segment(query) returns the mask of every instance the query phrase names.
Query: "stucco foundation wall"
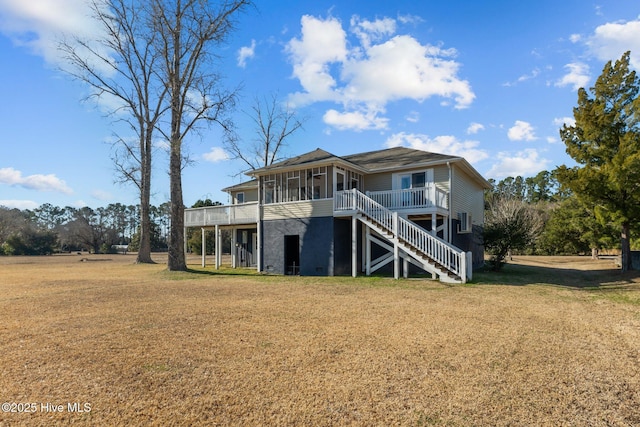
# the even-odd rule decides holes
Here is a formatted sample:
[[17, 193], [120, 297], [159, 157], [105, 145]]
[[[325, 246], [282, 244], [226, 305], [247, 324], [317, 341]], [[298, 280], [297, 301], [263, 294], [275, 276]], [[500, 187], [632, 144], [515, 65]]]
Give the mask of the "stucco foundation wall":
[[284, 219], [263, 221], [263, 262], [262, 267], [264, 271], [279, 274], [285, 274], [285, 236], [299, 235], [300, 274], [308, 276], [330, 276], [334, 275], [333, 217], [312, 217], [308, 218]]

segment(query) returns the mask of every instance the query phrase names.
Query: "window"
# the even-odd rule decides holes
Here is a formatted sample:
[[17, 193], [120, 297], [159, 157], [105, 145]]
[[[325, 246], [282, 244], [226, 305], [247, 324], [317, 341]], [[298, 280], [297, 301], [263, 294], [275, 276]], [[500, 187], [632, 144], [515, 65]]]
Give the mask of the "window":
[[245, 201], [245, 194], [244, 192], [240, 192], [236, 194], [236, 204], [243, 204]]
[[418, 173], [413, 173], [411, 176], [411, 188], [421, 188], [425, 187], [426, 181], [426, 173], [424, 172], [420, 172]]
[[317, 168], [313, 168], [311, 172], [312, 178], [312, 189], [313, 187], [312, 198], [315, 199], [322, 199], [327, 197], [327, 172], [326, 167], [321, 167]]
[[287, 193], [286, 197], [287, 197], [286, 201], [296, 201], [300, 200], [300, 175], [299, 171], [287, 172]]
[[263, 178], [263, 203], [266, 204], [277, 203], [276, 196], [276, 175], [268, 175]]
[[458, 218], [460, 222], [459, 226], [458, 227], [458, 233], [470, 233], [472, 230], [472, 223], [471, 214], [466, 212], [462, 212], [458, 214]]

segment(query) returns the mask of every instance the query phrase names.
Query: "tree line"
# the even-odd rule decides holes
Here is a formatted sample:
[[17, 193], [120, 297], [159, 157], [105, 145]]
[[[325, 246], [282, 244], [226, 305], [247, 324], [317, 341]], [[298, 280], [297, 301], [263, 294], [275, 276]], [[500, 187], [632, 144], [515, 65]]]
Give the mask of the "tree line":
[[[113, 253], [116, 245], [126, 246], [129, 251], [139, 250], [140, 234], [140, 206], [117, 203], [95, 209], [88, 207], [77, 208], [68, 206], [60, 207], [46, 203], [32, 210], [12, 209], [0, 206], [0, 255], [44, 255], [59, 252], [85, 251], [95, 253]], [[155, 251], [167, 251], [170, 222], [169, 203], [164, 203], [159, 206], [150, 206], [151, 249]]]
[[[84, 251], [92, 253], [112, 253], [119, 251], [138, 252], [140, 248], [140, 206], [115, 203], [95, 209], [88, 207], [77, 208], [68, 206], [61, 207], [46, 203], [37, 208], [21, 210], [0, 206], [0, 255], [44, 255]], [[166, 252], [169, 246], [171, 214], [168, 201], [158, 206], [150, 205], [150, 248], [152, 252]], [[202, 248], [200, 229], [191, 228], [187, 232], [187, 251], [200, 255]], [[223, 229], [221, 233], [222, 248], [224, 252], [230, 252], [231, 232]], [[215, 242], [213, 231], [206, 231], [206, 254], [213, 254]], [[196, 201], [191, 207], [195, 208], [200, 207], [221, 205], [220, 202], [205, 199]]]

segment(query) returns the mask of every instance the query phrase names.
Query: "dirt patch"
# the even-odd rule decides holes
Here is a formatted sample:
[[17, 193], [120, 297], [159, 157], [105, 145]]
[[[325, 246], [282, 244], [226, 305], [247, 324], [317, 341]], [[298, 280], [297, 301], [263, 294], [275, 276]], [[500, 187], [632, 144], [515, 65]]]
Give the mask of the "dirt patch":
[[[2, 262], [0, 285], [0, 362], [0, 397], [3, 402], [37, 404], [35, 413], [0, 412], [0, 425], [289, 425], [640, 425], [640, 305], [636, 304], [640, 288], [634, 281], [623, 289], [556, 286], [565, 273], [603, 271], [576, 266], [540, 272], [535, 268], [549, 268], [549, 260], [528, 260], [508, 266], [514, 274], [535, 278], [511, 287], [504, 283], [446, 286], [431, 281], [376, 278], [321, 278], [217, 275], [212, 268], [200, 269], [196, 257], [191, 265], [198, 273], [167, 273], [163, 265], [133, 265], [134, 258], [111, 256], [112, 262], [78, 263], [79, 257], [45, 257], [25, 263]], [[543, 277], [554, 277], [554, 282], [542, 283]]]

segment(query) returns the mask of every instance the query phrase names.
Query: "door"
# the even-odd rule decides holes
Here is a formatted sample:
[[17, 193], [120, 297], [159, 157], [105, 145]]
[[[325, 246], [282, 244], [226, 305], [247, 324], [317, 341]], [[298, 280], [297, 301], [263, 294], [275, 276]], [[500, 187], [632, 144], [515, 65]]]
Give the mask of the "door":
[[284, 270], [286, 275], [298, 275], [300, 272], [300, 262], [299, 239], [299, 235], [284, 235], [284, 254], [285, 266]]
[[401, 189], [401, 196], [400, 205], [407, 207], [418, 207], [431, 206], [433, 202], [435, 187], [433, 183], [433, 169], [426, 169], [428, 170], [401, 174], [396, 175], [396, 189]]

